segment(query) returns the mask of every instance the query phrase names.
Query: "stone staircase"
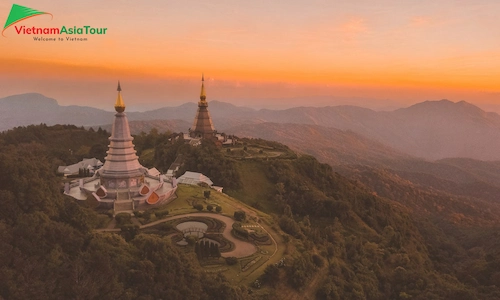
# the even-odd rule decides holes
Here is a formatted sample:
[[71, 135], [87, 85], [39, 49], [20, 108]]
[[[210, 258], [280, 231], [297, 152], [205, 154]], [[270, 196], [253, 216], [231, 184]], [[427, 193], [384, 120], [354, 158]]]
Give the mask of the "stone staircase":
[[132, 198], [131, 200], [128, 192], [118, 192], [117, 194], [117, 198], [114, 203], [114, 213], [115, 215], [119, 213], [128, 213], [132, 215], [133, 215], [134, 208], [134, 204]]

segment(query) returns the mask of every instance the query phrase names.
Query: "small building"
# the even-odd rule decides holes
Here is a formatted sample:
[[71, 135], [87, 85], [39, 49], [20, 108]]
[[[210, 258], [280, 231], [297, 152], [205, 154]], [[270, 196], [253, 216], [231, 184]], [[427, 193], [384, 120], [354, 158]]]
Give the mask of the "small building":
[[184, 184], [195, 185], [199, 185], [200, 183], [204, 183], [206, 184], [211, 188], [217, 191], [222, 193], [223, 189], [223, 187], [213, 185], [213, 182], [208, 177], [201, 173], [195, 172], [186, 171], [181, 177], [177, 178], [177, 183]]
[[159, 177], [161, 173], [160, 172], [159, 170], [154, 167], [149, 169], [148, 168], [147, 174], [148, 172], [148, 175], [155, 177]]
[[223, 187], [213, 185], [213, 186], [210, 187], [218, 192], [222, 193], [223, 191]]
[[99, 159], [93, 158], [87, 158], [75, 164], [67, 166], [59, 166], [57, 172], [64, 175], [64, 176], [77, 175], [79, 174], [81, 169], [85, 169], [89, 170], [90, 175], [94, 174], [96, 170], [97, 170], [104, 165], [103, 164]]
[[213, 182], [206, 176], [201, 173], [195, 172], [186, 171], [181, 177], [177, 178], [177, 182], [180, 184], [184, 184], [197, 185], [201, 183], [202, 182], [206, 183], [208, 186], [212, 186]]

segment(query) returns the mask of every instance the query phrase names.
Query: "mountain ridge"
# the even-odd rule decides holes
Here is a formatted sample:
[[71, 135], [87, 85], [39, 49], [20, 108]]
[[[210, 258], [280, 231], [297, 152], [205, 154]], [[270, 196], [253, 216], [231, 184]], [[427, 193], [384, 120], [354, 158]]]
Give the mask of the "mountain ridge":
[[[366, 108], [348, 105], [317, 107], [296, 107], [283, 110], [262, 109], [258, 110], [218, 101], [209, 101], [209, 110], [216, 129], [222, 131], [241, 125], [271, 122], [276, 123], [290, 123], [314, 125], [352, 131], [370, 139], [375, 140], [400, 152], [430, 160], [435, 160], [452, 157], [465, 157], [483, 160], [500, 160], [500, 152], [495, 150], [500, 148], [500, 115], [492, 112], [486, 112], [478, 107], [465, 101], [455, 102], [447, 100], [427, 101], [392, 111], [376, 111]], [[0, 130], [4, 130], [17, 126], [44, 123], [48, 125], [61, 124], [74, 124], [78, 126], [97, 126], [109, 123], [111, 112], [88, 107], [68, 106], [59, 106], [56, 101], [39, 94], [25, 94], [0, 99]], [[191, 102], [175, 107], [168, 107], [142, 112], [126, 112], [130, 121], [170, 120], [182, 120], [191, 124], [196, 112], [196, 103]], [[38, 109], [32, 105], [22, 106], [9, 105], [13, 99], [23, 99], [40, 99], [48, 105]], [[183, 131], [187, 131], [187, 126]]]

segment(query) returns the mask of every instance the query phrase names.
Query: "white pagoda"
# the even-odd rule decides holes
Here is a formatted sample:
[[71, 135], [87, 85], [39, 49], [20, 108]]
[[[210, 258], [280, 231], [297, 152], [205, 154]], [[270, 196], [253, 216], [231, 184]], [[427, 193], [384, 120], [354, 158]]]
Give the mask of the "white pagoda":
[[134, 148], [133, 137], [131, 136], [127, 117], [125, 113], [125, 106], [121, 94], [121, 86], [118, 82], [118, 96], [114, 107], [116, 111], [112, 128], [107, 154], [104, 165], [97, 171], [93, 177], [81, 179], [74, 183], [65, 187], [65, 193], [79, 200], [86, 200], [91, 196], [102, 205], [113, 209], [117, 212], [131, 212], [144, 204], [153, 204], [162, 203], [172, 199], [176, 188], [171, 179], [161, 174], [154, 168], [148, 170], [140, 164]]

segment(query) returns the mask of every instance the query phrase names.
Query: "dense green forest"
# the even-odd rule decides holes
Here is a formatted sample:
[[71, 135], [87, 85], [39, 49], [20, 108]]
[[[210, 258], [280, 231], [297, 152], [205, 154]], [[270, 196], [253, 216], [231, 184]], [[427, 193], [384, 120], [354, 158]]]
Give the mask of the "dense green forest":
[[31, 126], [15, 129], [0, 135], [0, 199], [2, 206], [0, 213], [0, 298], [11, 299], [245, 299], [249, 297], [245, 287], [232, 287], [221, 276], [204, 273], [198, 264], [194, 254], [186, 253], [171, 245], [168, 239], [155, 236], [139, 234], [128, 243], [118, 235], [92, 232], [96, 222], [96, 212], [79, 205], [69, 197], [64, 197], [60, 191], [60, 178], [56, 177], [55, 170], [59, 161], [71, 162], [79, 158], [77, 153], [61, 152], [56, 143], [60, 143], [64, 149], [91, 149], [95, 142], [107, 143], [105, 133], [91, 132], [71, 126], [56, 127]]
[[[87, 130], [73, 126], [51, 126], [40, 125], [17, 128], [0, 134], [0, 253], [0, 298], [15, 299], [280, 299], [306, 292], [318, 299], [500, 299], [500, 243], [494, 222], [459, 227], [450, 222], [441, 223], [431, 214], [421, 214], [410, 205], [410, 195], [401, 202], [401, 196], [409, 192], [395, 182], [387, 190], [400, 191], [380, 197], [367, 185], [339, 175], [328, 165], [320, 163], [312, 156], [300, 155], [296, 158], [239, 160], [230, 157], [214, 144], [204, 143], [194, 149], [170, 133], [160, 134], [155, 131], [135, 137], [136, 148], [145, 167], [156, 166], [164, 172], [179, 153], [184, 157], [183, 170], [204, 172], [218, 185], [226, 187], [229, 194], [237, 195], [246, 192], [246, 180], [251, 166], [255, 176], [260, 176], [273, 190], [253, 203], [263, 209], [270, 207], [276, 223], [283, 231], [287, 247], [286, 264], [268, 266], [261, 278], [263, 293], [255, 293], [256, 286], [233, 286], [221, 275], [206, 273], [199, 265], [194, 252], [184, 251], [172, 245], [169, 239], [150, 234], [139, 234], [127, 241], [117, 234], [93, 232], [99, 219], [96, 212], [61, 194], [61, 178], [56, 176], [57, 165], [73, 163], [84, 157], [94, 156], [104, 160], [109, 134], [102, 130]], [[269, 142], [266, 147], [287, 147]], [[380, 176], [380, 181], [387, 182], [387, 178]]]

